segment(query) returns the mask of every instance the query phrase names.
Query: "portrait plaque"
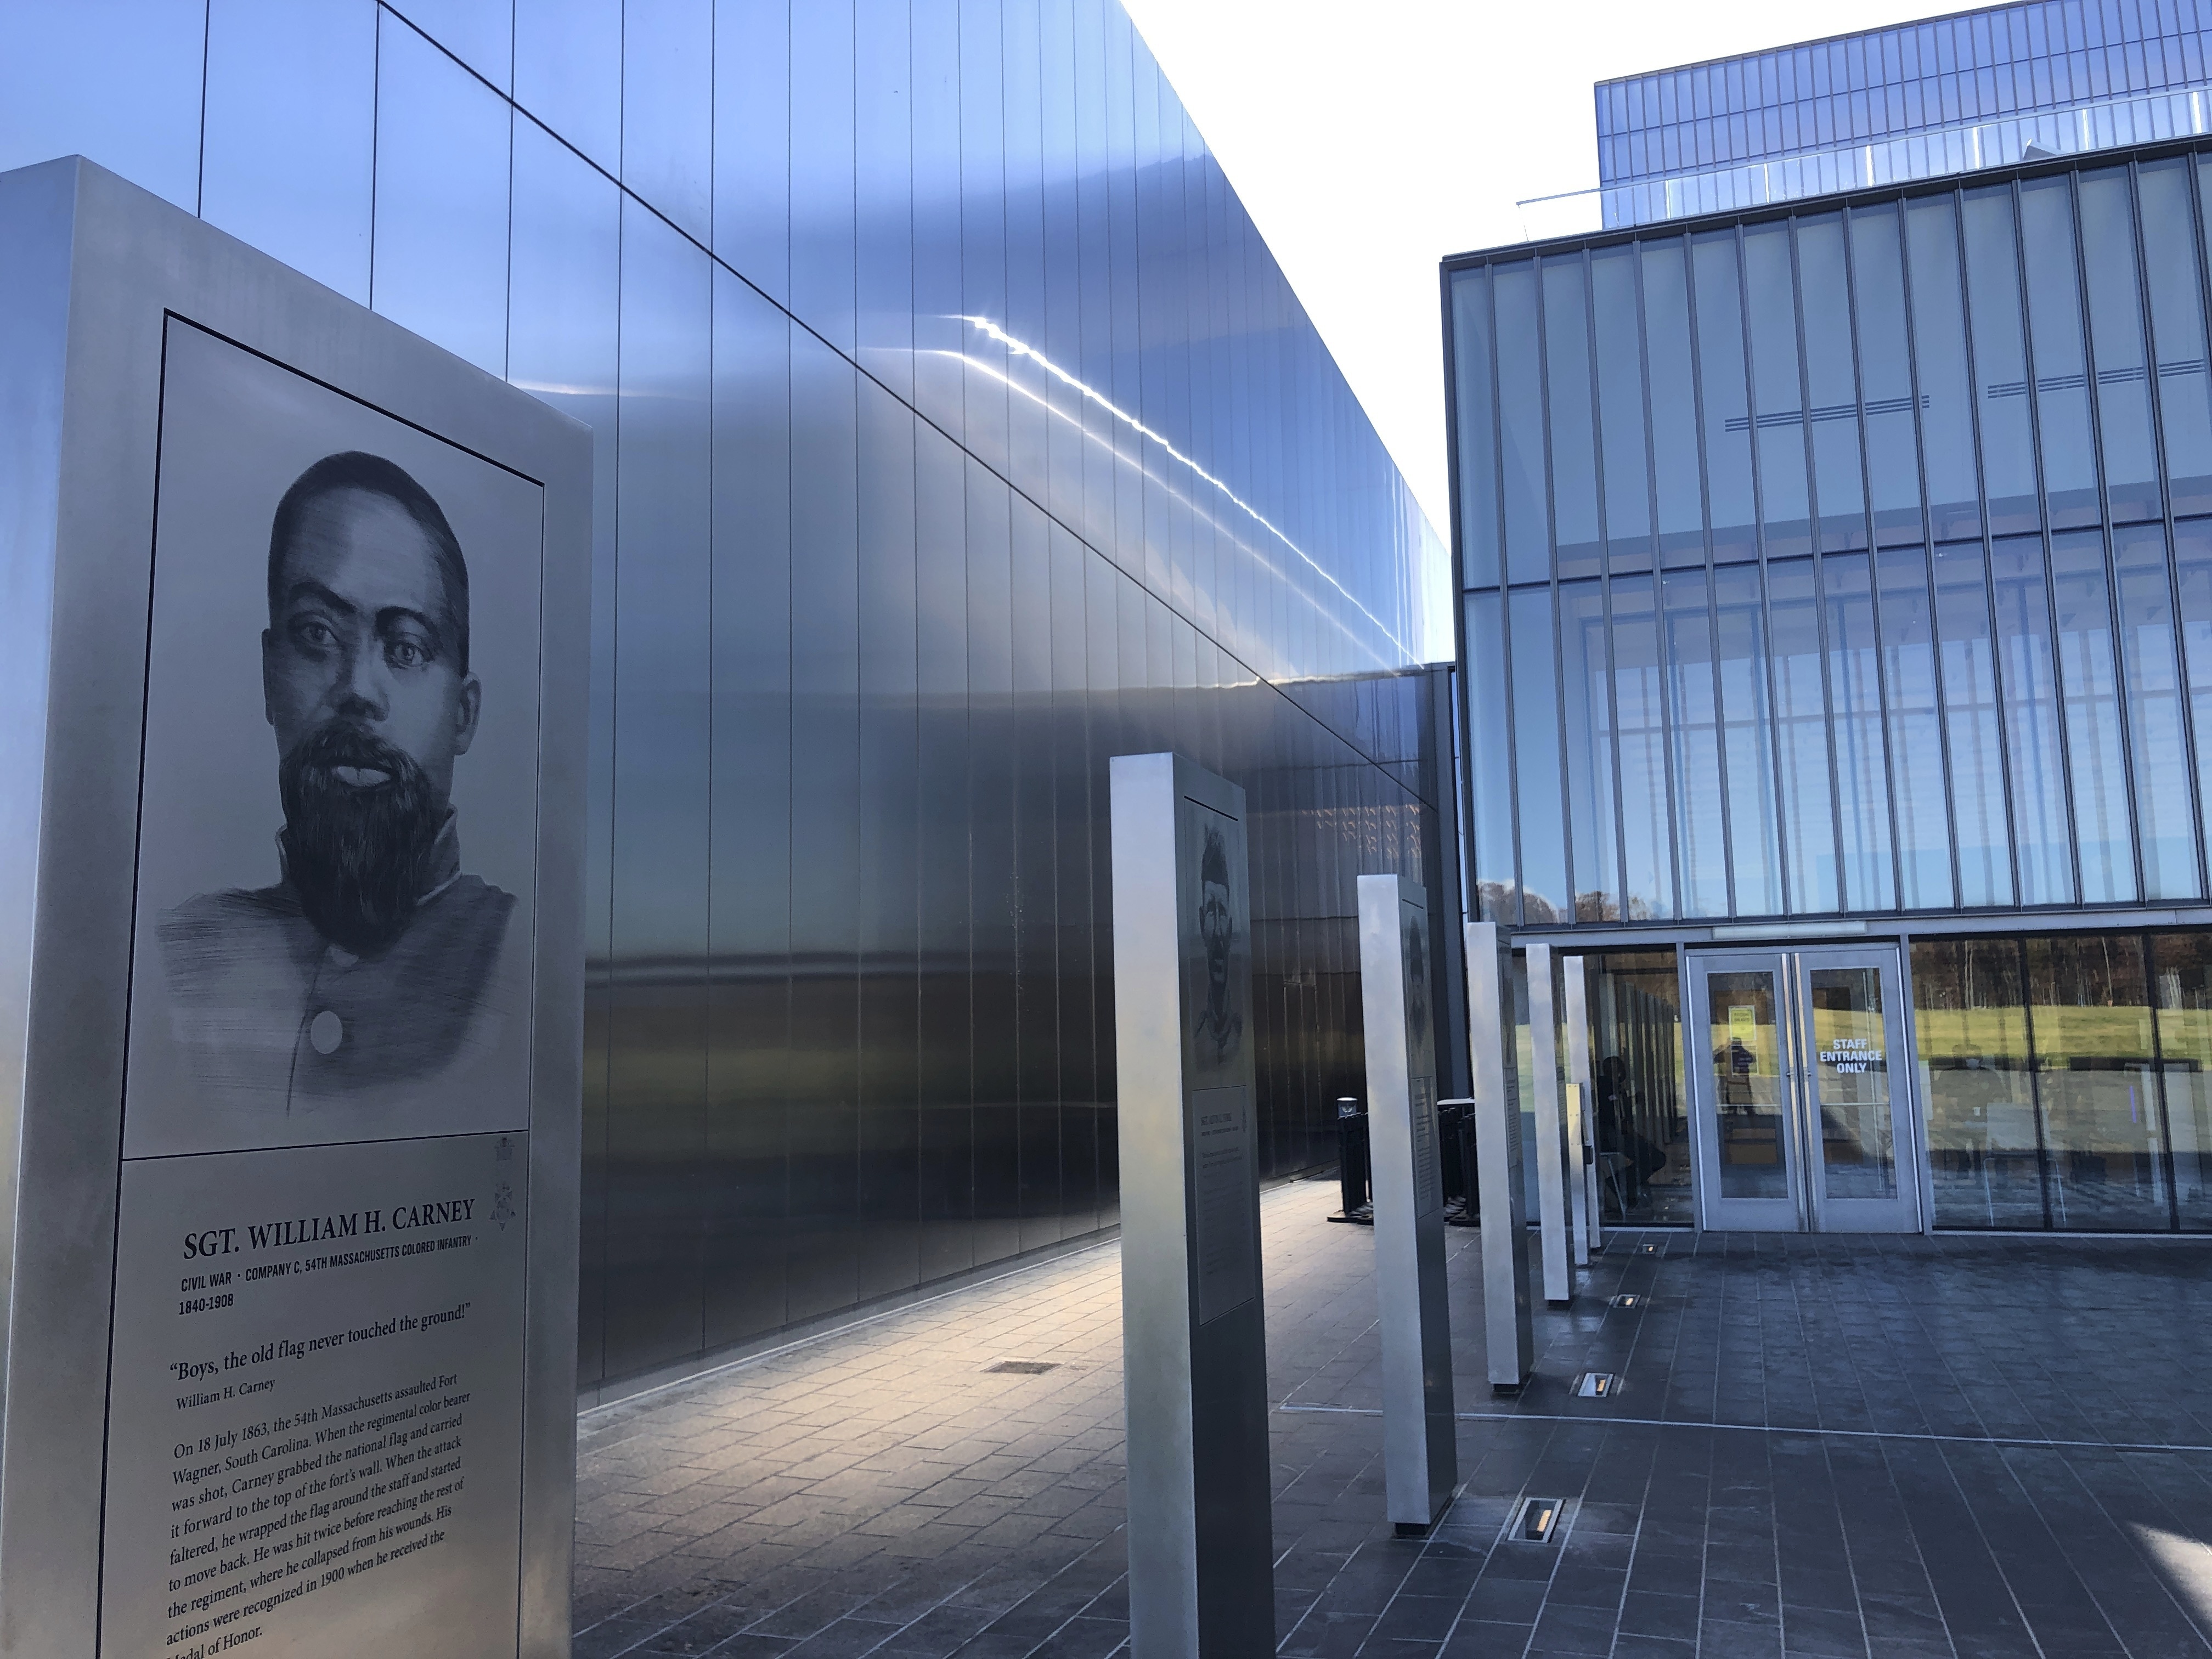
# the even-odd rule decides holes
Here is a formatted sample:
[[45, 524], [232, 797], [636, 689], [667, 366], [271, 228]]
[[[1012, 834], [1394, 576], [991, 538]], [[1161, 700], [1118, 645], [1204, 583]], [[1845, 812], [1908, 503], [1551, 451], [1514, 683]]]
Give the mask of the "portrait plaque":
[[1129, 1507], [1129, 1588], [1132, 1659], [1273, 1655], [1272, 1543], [1251, 996], [1251, 942], [1243, 792], [1176, 755], [1117, 757], [1111, 763], [1112, 867]]
[[18, 617], [44, 718], [0, 750], [41, 819], [30, 848], [0, 852], [0, 914], [27, 896], [38, 925], [0, 929], [0, 974], [22, 977], [32, 1016], [1, 1104], [21, 1141], [0, 1480], [0, 1655], [295, 1658], [402, 1651], [431, 1659], [566, 1654], [573, 1486], [574, 1247], [580, 993], [580, 813], [591, 440], [574, 422], [89, 164], [74, 159], [0, 176], [1, 365], [48, 376], [57, 404], [0, 388], [14, 477], [40, 509], [8, 526], [9, 565], [49, 587], [42, 632]]

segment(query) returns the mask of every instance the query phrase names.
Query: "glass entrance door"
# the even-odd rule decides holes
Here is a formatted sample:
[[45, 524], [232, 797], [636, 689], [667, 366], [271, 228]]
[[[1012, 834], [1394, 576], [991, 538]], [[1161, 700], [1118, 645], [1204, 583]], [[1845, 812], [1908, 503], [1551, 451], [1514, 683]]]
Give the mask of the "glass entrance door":
[[1767, 1231], [1916, 1231], [1920, 1226], [1917, 1121], [1902, 1052], [1903, 1012], [1897, 952], [1891, 947], [1825, 947], [1798, 950], [1698, 953], [1690, 957], [1692, 1018], [1684, 1023], [1705, 1049], [1691, 1055], [1701, 1218], [1708, 1228]]

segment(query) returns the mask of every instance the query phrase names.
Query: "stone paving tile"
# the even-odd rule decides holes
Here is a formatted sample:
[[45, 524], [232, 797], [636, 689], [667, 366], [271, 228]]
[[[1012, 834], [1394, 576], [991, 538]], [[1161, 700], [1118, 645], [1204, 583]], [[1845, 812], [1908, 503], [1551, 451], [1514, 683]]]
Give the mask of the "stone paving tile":
[[[2212, 1655], [2212, 1322], [2203, 1319], [2206, 1241], [1863, 1238], [1618, 1232], [1579, 1281], [1574, 1306], [1539, 1312], [1537, 1376], [1512, 1400], [1486, 1389], [1474, 1233], [1448, 1234], [1463, 1493], [1429, 1538], [1401, 1540], [1383, 1521], [1371, 1232], [1325, 1223], [1334, 1184], [1298, 1182], [1263, 1195], [1280, 1652], [1426, 1659], [1609, 1656], [1609, 1659], [2059, 1659]], [[577, 1659], [677, 1655], [1091, 1659], [1127, 1650], [1118, 1251], [1109, 1244], [872, 1320], [580, 1419]], [[1565, 1500], [1552, 1542], [1522, 1543], [1509, 1527], [1527, 1496]], [[1623, 1378], [1611, 1400], [1583, 1401], [1568, 1390], [1589, 1368]], [[1050, 1361], [1042, 1375], [988, 1371], [1004, 1358]]]

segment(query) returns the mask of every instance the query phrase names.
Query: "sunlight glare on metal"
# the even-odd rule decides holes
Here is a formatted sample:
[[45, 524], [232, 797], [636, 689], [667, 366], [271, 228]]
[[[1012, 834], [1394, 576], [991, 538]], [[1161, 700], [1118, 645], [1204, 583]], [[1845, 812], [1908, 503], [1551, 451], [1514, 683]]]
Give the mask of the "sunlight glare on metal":
[[1160, 447], [1170, 457], [1224, 497], [1303, 562], [1371, 622], [1411, 662], [1413, 654], [1402, 640], [1325, 568], [1222, 480], [1212, 475], [1166, 438], [1028, 343], [1011, 335], [988, 318], [962, 314], [959, 319], [1012, 354], [1036, 363], [1044, 373], [1072, 389], [1133, 431]]

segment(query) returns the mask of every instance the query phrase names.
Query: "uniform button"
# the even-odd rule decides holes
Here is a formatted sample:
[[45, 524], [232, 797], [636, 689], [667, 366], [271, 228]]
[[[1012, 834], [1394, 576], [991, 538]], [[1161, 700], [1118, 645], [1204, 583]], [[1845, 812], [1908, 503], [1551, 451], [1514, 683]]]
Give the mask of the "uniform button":
[[309, 1026], [310, 1041], [316, 1052], [325, 1056], [331, 1054], [339, 1048], [344, 1037], [344, 1027], [341, 1018], [333, 1011], [326, 1009], [315, 1015]]

